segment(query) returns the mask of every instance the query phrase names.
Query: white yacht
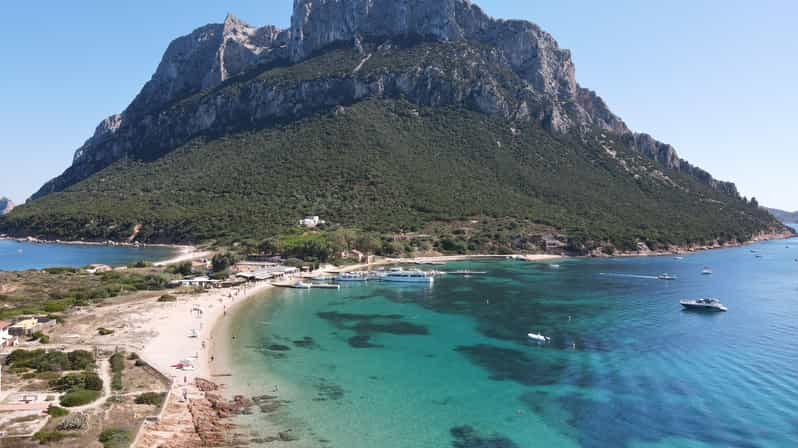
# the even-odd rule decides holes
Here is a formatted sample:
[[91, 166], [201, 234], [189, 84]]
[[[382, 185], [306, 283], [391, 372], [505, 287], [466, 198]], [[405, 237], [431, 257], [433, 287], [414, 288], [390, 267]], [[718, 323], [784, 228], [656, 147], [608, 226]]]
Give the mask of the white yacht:
[[674, 275], [666, 273], [664, 273], [659, 275], [656, 277], [660, 280], [676, 280], [677, 277]]
[[703, 299], [691, 300], [681, 300], [680, 303], [684, 308], [689, 310], [710, 311], [719, 311], [724, 312], [728, 310], [718, 299], [710, 298], [701, 298]]
[[532, 342], [541, 343], [539, 344], [547, 343], [551, 341], [551, 338], [538, 333], [528, 333], [528, 339]]
[[341, 282], [363, 282], [369, 280], [369, 277], [367, 273], [359, 272], [345, 272], [340, 274], [336, 277], [336, 281]]
[[702, 271], [702, 275], [711, 275], [713, 274], [713, 270], [709, 267], [704, 267]]
[[296, 289], [311, 289], [312, 285], [308, 283], [305, 283], [301, 281], [298, 281], [291, 286], [291, 288]]
[[380, 278], [383, 281], [391, 282], [414, 283], [432, 283], [434, 280], [434, 276], [426, 272], [418, 270], [412, 270], [392, 269]]

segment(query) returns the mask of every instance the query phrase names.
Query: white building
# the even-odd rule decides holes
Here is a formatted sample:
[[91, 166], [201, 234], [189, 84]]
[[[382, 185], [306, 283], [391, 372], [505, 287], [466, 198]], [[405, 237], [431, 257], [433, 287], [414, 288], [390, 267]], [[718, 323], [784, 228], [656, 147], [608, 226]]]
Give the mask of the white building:
[[299, 225], [303, 227], [314, 228], [320, 225], [325, 223], [325, 221], [321, 220], [319, 216], [309, 216], [299, 221]]

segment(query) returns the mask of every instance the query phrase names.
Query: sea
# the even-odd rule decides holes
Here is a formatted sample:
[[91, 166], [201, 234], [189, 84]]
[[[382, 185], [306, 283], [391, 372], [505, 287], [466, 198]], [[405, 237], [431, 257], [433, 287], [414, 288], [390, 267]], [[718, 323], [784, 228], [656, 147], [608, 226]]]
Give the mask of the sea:
[[[798, 238], [690, 254], [678, 259], [672, 256], [596, 259], [572, 259], [543, 263], [508, 261], [451, 263], [442, 269], [452, 271], [464, 269], [488, 272], [470, 277], [442, 275], [430, 286], [379, 283], [349, 284], [338, 290], [274, 290], [245, 304], [233, 317], [226, 343], [234, 388], [260, 398], [253, 414], [237, 418], [238, 430], [257, 445], [271, 446], [271, 439], [296, 440], [284, 446], [360, 448], [454, 447], [459, 448], [568, 447], [704, 448], [709, 447], [797, 447], [798, 441]], [[717, 296], [729, 309], [724, 314], [683, 311], [679, 299]], [[528, 332], [546, 334], [552, 342], [540, 345], [528, 342]], [[662, 272], [676, 275], [673, 281], [656, 279]], [[705, 266], [713, 269], [713, 275], [702, 275]]]
[[51, 267], [81, 267], [91, 264], [105, 264], [113, 266], [123, 266], [140, 261], [160, 261], [174, 257], [177, 253], [177, 249], [163, 246], [154, 246], [140, 247], [68, 244], [19, 242], [14, 240], [0, 240], [0, 271], [19, 271], [31, 269], [41, 269]]

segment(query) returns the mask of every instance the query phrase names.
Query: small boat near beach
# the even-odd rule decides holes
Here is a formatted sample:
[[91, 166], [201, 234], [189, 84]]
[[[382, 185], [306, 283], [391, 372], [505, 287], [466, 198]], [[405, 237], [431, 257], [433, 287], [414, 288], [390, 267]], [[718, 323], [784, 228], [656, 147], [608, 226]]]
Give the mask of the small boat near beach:
[[665, 280], [669, 281], [676, 280], [677, 277], [675, 275], [666, 273], [663, 273], [659, 275], [658, 274], [657, 279], [661, 280]]
[[527, 337], [529, 341], [541, 344], [543, 344], [547, 343], [551, 341], [551, 338], [543, 335], [539, 333], [528, 333]]
[[728, 310], [718, 299], [712, 298], [701, 298], [703, 299], [689, 300], [681, 300], [680, 303], [686, 310], [705, 311], [715, 311], [724, 312]]

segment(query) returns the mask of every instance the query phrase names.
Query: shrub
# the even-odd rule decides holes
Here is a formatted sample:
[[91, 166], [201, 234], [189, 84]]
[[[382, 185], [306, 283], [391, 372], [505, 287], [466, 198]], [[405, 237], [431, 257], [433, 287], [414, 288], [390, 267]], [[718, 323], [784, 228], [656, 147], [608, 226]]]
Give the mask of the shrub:
[[187, 261], [168, 266], [166, 272], [179, 275], [186, 276], [191, 275], [193, 271], [192, 267], [192, 263], [189, 261]]
[[60, 404], [65, 407], [73, 407], [82, 406], [91, 403], [100, 397], [100, 392], [95, 390], [76, 389], [68, 392], [60, 398]]
[[112, 389], [117, 390], [122, 390], [124, 386], [122, 380], [122, 372], [124, 369], [124, 355], [122, 352], [118, 352], [111, 355], [110, 362], [112, 374], [112, 381], [111, 385]]
[[46, 335], [43, 335], [39, 338], [39, 342], [42, 344], [49, 344], [50, 340], [50, 336]]
[[102, 380], [95, 372], [81, 372], [77, 373], [71, 373], [57, 379], [50, 381], [50, 386], [57, 391], [68, 391], [80, 389], [83, 389], [95, 391], [101, 391], [103, 384]]
[[49, 431], [41, 430], [34, 434], [33, 439], [42, 444], [48, 444], [60, 441], [67, 437], [70, 437], [71, 435], [58, 431]]
[[114, 333], [114, 330], [103, 328], [105, 327], [101, 327], [97, 329], [99, 335], [102, 336], [110, 335]]
[[173, 296], [175, 295], [168, 294], [164, 294], [166, 295], [162, 295], [158, 300], [158, 302], [175, 302], [177, 301], [177, 297]]
[[57, 372], [69, 370], [85, 370], [94, 367], [94, 357], [90, 352], [79, 350], [67, 353], [56, 351], [47, 352], [43, 349], [31, 350], [16, 350], [10, 354], [6, 360], [6, 364], [10, 366], [14, 369], [33, 369], [39, 372]]
[[58, 424], [56, 428], [60, 431], [79, 431], [85, 429], [87, 426], [87, 422], [88, 420], [86, 414], [82, 413], [78, 413], [70, 416], [66, 418]]
[[61, 417], [65, 416], [69, 414], [69, 410], [56, 406], [50, 405], [47, 410], [47, 414], [52, 417]]
[[165, 393], [147, 392], [141, 394], [135, 398], [134, 402], [137, 404], [144, 404], [156, 406], [160, 406], [163, 402], [165, 398], [166, 394]]
[[227, 270], [233, 265], [237, 262], [237, 258], [234, 254], [228, 253], [223, 254], [215, 254], [211, 261], [212, 267], [213, 272], [222, 272]]
[[103, 445], [104, 448], [108, 448], [127, 447], [131, 440], [130, 433], [128, 430], [120, 428], [111, 428], [103, 431], [99, 436], [99, 440]]

